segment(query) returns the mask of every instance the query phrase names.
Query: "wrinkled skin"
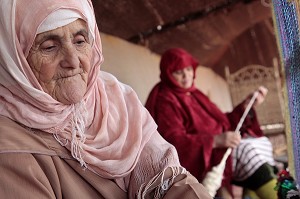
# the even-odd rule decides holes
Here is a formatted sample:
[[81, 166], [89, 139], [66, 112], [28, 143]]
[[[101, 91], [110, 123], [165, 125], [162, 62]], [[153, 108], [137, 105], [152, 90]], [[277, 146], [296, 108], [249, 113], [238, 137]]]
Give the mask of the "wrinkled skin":
[[91, 62], [92, 50], [88, 35], [88, 29], [86, 23], [80, 19], [77, 20], [65, 26], [53, 30], [38, 34], [35, 39], [34, 43], [27, 58], [27, 60], [34, 74], [38, 80], [43, 90], [56, 100], [64, 104], [71, 104], [76, 103], [83, 99], [83, 97], [87, 89], [88, 75], [91, 68]]

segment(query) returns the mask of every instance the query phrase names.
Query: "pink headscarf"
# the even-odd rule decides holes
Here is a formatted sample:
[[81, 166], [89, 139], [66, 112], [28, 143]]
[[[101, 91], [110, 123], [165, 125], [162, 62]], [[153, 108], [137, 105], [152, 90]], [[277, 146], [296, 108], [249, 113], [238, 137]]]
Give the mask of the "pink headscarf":
[[[141, 103], [133, 90], [129, 87], [120, 83], [111, 75], [100, 71], [100, 65], [103, 61], [102, 50], [99, 32], [95, 20], [92, 4], [90, 0], [2, 0], [0, 7], [0, 108], [0, 115], [7, 117], [27, 127], [52, 133], [61, 144], [65, 144], [75, 158], [83, 165], [93, 170], [103, 177], [121, 177], [127, 175], [134, 167], [144, 146], [156, 130], [156, 126], [151, 117]], [[92, 67], [88, 81], [88, 89], [82, 101], [78, 104], [66, 105], [59, 102], [43, 91], [38, 81], [31, 70], [26, 58], [33, 43], [38, 29], [50, 14], [61, 9], [72, 10], [78, 13], [87, 23], [93, 38], [93, 52]]]

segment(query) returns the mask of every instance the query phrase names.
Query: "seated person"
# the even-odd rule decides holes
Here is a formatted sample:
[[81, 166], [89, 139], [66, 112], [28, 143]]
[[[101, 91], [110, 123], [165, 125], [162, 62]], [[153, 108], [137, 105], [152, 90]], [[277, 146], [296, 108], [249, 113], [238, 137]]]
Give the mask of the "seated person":
[[[232, 198], [232, 189], [231, 185], [234, 180], [244, 187], [255, 191], [260, 198], [267, 199], [276, 199], [276, 193], [274, 189], [276, 183], [276, 179], [270, 165], [274, 165], [274, 160], [272, 154], [272, 146], [267, 138], [264, 137], [257, 120], [254, 109], [252, 108], [245, 120], [241, 129], [241, 134], [234, 132], [237, 125], [252, 95], [239, 105], [230, 113], [222, 113], [220, 109], [214, 104], [199, 90], [194, 86], [195, 72], [199, 62], [183, 49], [177, 48], [173, 48], [168, 50], [162, 55], [160, 65], [160, 81], [152, 90], [145, 105], [155, 120], [158, 125], [158, 130], [166, 140], [175, 146], [179, 154], [179, 159], [182, 165], [188, 169], [198, 180], [202, 182], [208, 172], [215, 166], [219, 164], [227, 148], [234, 148], [239, 152], [238, 156], [230, 156], [227, 160], [222, 183], [219, 193], [223, 198]], [[269, 151], [268, 155], [263, 154], [258, 150], [254, 150], [253, 144], [259, 140], [262, 140]], [[259, 104], [263, 101], [266, 91], [263, 87], [259, 89], [260, 93], [256, 99], [255, 105]], [[241, 136], [248, 139], [241, 141]], [[232, 164], [232, 157], [235, 164]], [[240, 158], [244, 156], [247, 158]]]
[[119, 82], [110, 74], [100, 71], [100, 66], [103, 60], [100, 37], [91, 1], [87, 0], [1, 0], [0, 9], [0, 111], [0, 167], [1, 171], [0, 194], [2, 198], [82, 198], [86, 199], [105, 198], [115, 199], [136, 198], [196, 198], [207, 199], [211, 198], [205, 188], [184, 168], [180, 165], [176, 149], [162, 138], [157, 131], [157, 126], [148, 112], [140, 102], [136, 94], [130, 87]]

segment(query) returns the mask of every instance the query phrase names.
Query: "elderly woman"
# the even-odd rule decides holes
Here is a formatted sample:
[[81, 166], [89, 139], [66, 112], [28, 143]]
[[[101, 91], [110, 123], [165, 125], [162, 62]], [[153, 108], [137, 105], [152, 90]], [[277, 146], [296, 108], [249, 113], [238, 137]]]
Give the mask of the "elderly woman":
[[175, 148], [164, 140], [156, 130], [157, 126], [132, 89], [116, 80], [112, 75], [100, 71], [100, 65], [103, 60], [100, 37], [95, 20], [91, 0], [0, 0], [0, 102], [0, 194], [2, 198], [121, 198], [211, 198], [201, 184], [180, 165]]
[[[237, 148], [233, 154], [234, 158], [229, 158], [226, 164], [220, 195], [224, 198], [231, 198], [231, 184], [234, 179], [237, 184], [255, 191], [261, 199], [273, 199], [277, 198], [276, 193], [274, 189], [276, 182], [275, 178], [270, 166], [274, 164], [271, 143], [264, 137], [257, 120], [254, 109], [251, 110], [242, 127], [241, 132], [244, 138], [249, 137], [241, 140], [241, 135], [234, 132], [237, 125], [244, 112], [248, 99], [243, 102], [230, 113], [225, 114], [215, 105], [199, 90], [194, 86], [195, 72], [199, 62], [183, 49], [177, 48], [173, 48], [166, 51], [161, 57], [160, 68], [161, 72], [160, 77], [161, 81], [154, 87], [150, 94], [146, 103], [146, 107], [152, 115], [158, 125], [158, 130], [166, 140], [175, 146], [178, 152], [181, 164], [186, 168], [201, 182], [205, 179], [207, 172], [211, 171], [212, 167], [219, 164], [227, 148]], [[255, 105], [260, 104], [264, 99], [266, 92], [265, 88], [259, 88], [260, 94], [256, 99]], [[233, 161], [234, 172], [232, 172], [232, 159]], [[263, 153], [259, 150], [262, 147]], [[265, 143], [261, 146], [259, 143]]]

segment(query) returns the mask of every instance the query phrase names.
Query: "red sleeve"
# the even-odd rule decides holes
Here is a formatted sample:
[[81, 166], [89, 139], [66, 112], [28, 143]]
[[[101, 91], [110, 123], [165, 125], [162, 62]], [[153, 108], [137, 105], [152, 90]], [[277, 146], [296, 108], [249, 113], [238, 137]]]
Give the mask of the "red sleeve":
[[187, 132], [184, 122], [186, 119], [182, 110], [179, 105], [166, 99], [160, 99], [156, 106], [156, 112], [155, 119], [158, 125], [158, 130], [165, 139], [169, 142], [174, 145], [178, 152], [179, 158], [182, 165], [195, 176], [199, 179], [202, 179], [205, 171], [208, 169], [211, 155], [212, 153], [213, 139], [213, 135], [207, 135], [205, 136], [199, 132]]
[[[260, 127], [260, 125], [257, 117], [256, 112], [254, 108], [251, 108], [240, 130], [243, 136], [249, 136], [249, 135], [253, 137], [259, 137], [263, 136], [263, 133]], [[242, 102], [242, 103], [235, 107], [232, 112], [228, 113], [227, 114], [228, 117], [231, 124], [231, 129], [229, 130], [235, 130], [235, 129], [239, 122], [244, 112], [245, 108], [245, 102]]]

